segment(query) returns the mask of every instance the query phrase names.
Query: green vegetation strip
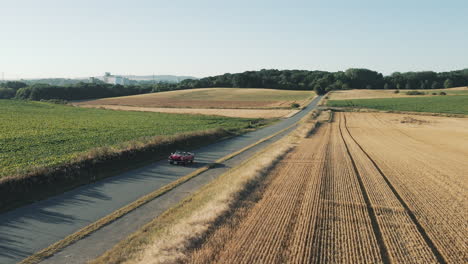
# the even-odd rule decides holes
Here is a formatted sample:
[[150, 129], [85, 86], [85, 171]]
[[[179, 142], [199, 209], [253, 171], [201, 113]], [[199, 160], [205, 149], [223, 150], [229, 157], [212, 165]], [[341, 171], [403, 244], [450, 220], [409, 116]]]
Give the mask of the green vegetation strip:
[[280, 134], [297, 125], [296, 123], [290, 126], [256, 142], [239, 150], [221, 158], [212, 163], [201, 168], [159, 189], [152, 192], [125, 206], [102, 218], [57, 242], [21, 261], [20, 264], [30, 264], [37, 263], [51, 256], [62, 249], [81, 239], [104, 226], [114, 221], [139, 207], [164, 194], [213, 167], [218, 164], [230, 159], [255, 146], [264, 142]]
[[468, 95], [460, 95], [456, 96], [441, 96], [425, 97], [403, 98], [393, 98], [371, 99], [332, 100], [328, 100], [327, 106], [336, 107], [368, 108], [381, 110], [396, 111], [430, 112], [433, 113], [462, 114], [468, 115]]
[[247, 127], [253, 119], [232, 118], [216, 116], [191, 115], [156, 113], [94, 109], [86, 109], [74, 107], [41, 102], [6, 100], [0, 100], [0, 154], [0, 177], [18, 175], [24, 175], [38, 168], [49, 168], [70, 163], [75, 159], [93, 149], [101, 147], [117, 147], [125, 142], [157, 136], [167, 136], [184, 133], [214, 129], [221, 127], [226, 130], [234, 130]]

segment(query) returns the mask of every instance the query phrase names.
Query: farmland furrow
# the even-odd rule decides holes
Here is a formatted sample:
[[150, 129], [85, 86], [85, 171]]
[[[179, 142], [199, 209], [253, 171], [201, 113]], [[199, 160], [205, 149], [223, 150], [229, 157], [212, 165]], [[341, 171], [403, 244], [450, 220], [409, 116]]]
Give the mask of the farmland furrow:
[[[292, 223], [297, 204], [301, 202], [303, 191], [300, 186], [304, 184], [305, 177], [304, 176], [305, 169], [298, 170], [292, 165], [288, 165], [282, 172], [292, 176], [288, 183], [282, 184], [277, 181], [272, 182], [272, 188], [265, 193], [265, 198], [260, 201], [257, 206], [258, 210], [253, 210], [254, 214], [250, 215], [240, 228], [240, 232], [234, 234], [233, 242], [225, 253], [220, 255], [221, 262], [244, 263], [259, 262], [266, 263], [279, 262], [280, 258], [279, 254], [271, 254], [274, 252], [281, 252], [280, 248], [284, 241], [287, 229]], [[243, 255], [238, 253], [243, 251]]]
[[[425, 142], [425, 137], [418, 138], [417, 134], [434, 133], [446, 134], [446, 138], [451, 134], [450, 127], [447, 128], [433, 125], [444, 120], [433, 119], [434, 124], [418, 125], [410, 125], [398, 123], [386, 116], [378, 118], [374, 115], [364, 114], [347, 114], [351, 141], [356, 143], [357, 152], [361, 151], [370, 161], [401, 205], [420, 235], [410, 239], [407, 232], [395, 236], [394, 241], [413, 248], [413, 254], [422, 255], [418, 262], [461, 263], [466, 263], [468, 258], [466, 249], [468, 245], [467, 233], [468, 229], [466, 219], [467, 202], [466, 191], [466, 172], [468, 168], [466, 151], [461, 147], [456, 152], [455, 142], [459, 142], [459, 146], [463, 146], [463, 138], [455, 137], [433, 142]], [[422, 256], [427, 256], [427, 251], [420, 245], [421, 237], [436, 260], [432, 261]], [[398, 231], [393, 224], [388, 227], [393, 232]], [[405, 254], [404, 247], [400, 246], [401, 255]], [[448, 140], [452, 142], [443, 143]], [[401, 241], [411, 239], [406, 242]]]
[[[283, 249], [288, 242], [285, 231], [292, 225], [294, 225], [296, 219], [292, 219], [297, 213], [298, 208], [301, 204], [304, 196], [304, 187], [311, 178], [307, 175], [310, 166], [315, 166], [314, 164], [299, 166], [285, 162], [279, 169], [277, 173], [282, 176], [276, 178], [276, 181], [272, 182], [271, 187], [265, 194], [263, 198], [253, 210], [254, 213], [247, 219], [233, 239], [234, 245], [228, 248], [232, 249], [225, 254], [221, 254], [220, 262], [231, 261], [234, 263], [249, 263], [253, 262], [270, 263], [281, 263], [283, 260]], [[248, 254], [238, 254], [245, 251]], [[295, 159], [295, 157], [290, 157], [290, 159]]]
[[426, 234], [412, 212], [393, 187], [377, 165], [372, 159], [353, 138], [346, 126], [346, 117], [343, 113], [341, 121], [342, 125], [342, 133], [357, 164], [357, 168], [362, 176], [363, 184], [369, 194], [370, 201], [376, 213], [378, 223], [382, 231], [384, 241], [388, 249], [390, 260], [399, 263], [445, 263], [440, 254]]
[[388, 254], [388, 248], [383, 237], [381, 228], [379, 225], [377, 218], [377, 214], [374, 208], [371, 203], [368, 193], [364, 185], [362, 177], [359, 172], [357, 168], [356, 162], [351, 154], [347, 143], [343, 135], [342, 128], [342, 120], [341, 115], [337, 115], [337, 120], [338, 126], [339, 134], [341, 137], [341, 141], [351, 162], [353, 170], [357, 180], [362, 197], [365, 203], [370, 219], [370, 225], [371, 225], [375, 235], [383, 263], [389, 263], [391, 262], [390, 258]]
[[377, 240], [373, 230], [368, 212], [368, 207], [365, 202], [349, 157], [339, 133], [338, 124], [326, 124], [321, 127], [313, 137], [303, 140], [301, 145], [280, 162], [271, 175], [272, 179], [264, 193], [262, 198], [243, 219], [238, 227], [234, 227], [231, 233], [223, 231], [232, 236], [225, 241], [217, 240], [217, 242], [225, 244], [219, 252], [213, 254], [213, 247], [199, 251], [191, 258], [190, 262], [197, 263], [209, 262], [218, 263], [376, 263], [383, 262]]
[[[462, 148], [457, 148], [457, 144], [424, 143], [427, 137], [417, 138], [418, 131], [398, 131], [399, 125], [388, 125], [386, 119], [376, 120], [372, 115], [346, 114], [338, 113], [334, 123], [321, 125], [313, 136], [306, 139], [282, 160], [267, 177], [268, 181], [256, 203], [244, 211], [235, 225], [221, 227], [225, 237], [212, 238], [207, 247], [201, 246], [200, 251], [192, 255], [189, 262], [196, 263], [466, 263], [467, 259], [466, 186], [466, 178], [459, 172], [468, 171], [468, 167], [459, 156], [468, 155]], [[442, 161], [451, 166], [445, 173], [437, 162], [436, 148], [452, 159]], [[350, 126], [348, 117], [353, 120]], [[364, 129], [360, 126], [371, 126]]]
[[[311, 179], [305, 188], [306, 190], [304, 200], [299, 211], [297, 222], [293, 229], [286, 260], [298, 263], [306, 263], [311, 259], [312, 253], [311, 243], [313, 242], [313, 236], [319, 211], [320, 188], [321, 188], [323, 176], [323, 168], [325, 164], [326, 157], [328, 156], [327, 149], [327, 144], [314, 145], [310, 144], [308, 147], [316, 151], [313, 155], [309, 154], [304, 156], [299, 160], [307, 160], [315, 162], [317, 166], [309, 167], [308, 176]], [[322, 138], [325, 142], [329, 141], [329, 125], [323, 128], [325, 136]], [[296, 160], [288, 160], [288, 162], [297, 162], [298, 157], [295, 156]], [[308, 153], [308, 151], [300, 151], [300, 153]]]
[[[316, 192], [308, 191], [316, 186], [320, 179], [313, 174], [323, 163], [323, 152], [314, 151], [325, 147], [327, 132], [321, 129], [312, 139], [304, 139], [310, 143], [298, 146], [296, 151], [289, 154], [283, 159], [269, 176], [271, 180], [262, 197], [236, 228], [232, 231], [231, 236], [225, 243], [224, 248], [209, 261], [216, 263], [281, 263], [288, 262], [292, 241], [297, 241], [295, 234], [298, 229], [310, 228], [314, 225], [303, 226], [304, 208], [311, 208], [314, 214], [313, 207], [303, 205], [308, 202], [311, 195], [316, 195]], [[199, 256], [208, 255], [199, 253], [197, 257], [193, 257], [189, 262], [199, 263], [207, 261]]]

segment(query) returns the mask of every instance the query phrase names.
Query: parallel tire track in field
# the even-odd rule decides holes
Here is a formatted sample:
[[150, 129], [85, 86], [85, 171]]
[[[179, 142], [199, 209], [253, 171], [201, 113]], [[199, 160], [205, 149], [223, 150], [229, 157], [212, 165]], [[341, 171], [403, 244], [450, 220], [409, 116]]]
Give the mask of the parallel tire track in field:
[[[294, 239], [294, 232], [302, 222], [298, 220], [302, 217], [303, 211], [298, 209], [303, 209], [309, 193], [307, 190], [318, 183], [316, 177], [312, 177], [315, 171], [320, 171], [319, 167], [322, 166], [324, 158], [322, 153], [299, 151], [286, 157], [275, 171], [273, 180], [261, 199], [233, 236], [232, 242], [227, 245], [228, 250], [220, 254], [219, 263], [283, 263], [287, 260], [290, 241]], [[323, 148], [324, 144], [317, 139], [309, 145], [313, 148]], [[321, 133], [316, 136], [321, 139], [326, 137], [326, 133]]]
[[[377, 241], [374, 234], [363, 197], [351, 166], [351, 162], [344, 152], [344, 145], [339, 140], [338, 128], [326, 123], [320, 127], [315, 135], [303, 141], [294, 152], [288, 154], [269, 176], [271, 180], [262, 197], [236, 228], [225, 233], [224, 242], [218, 235], [211, 247], [198, 250], [188, 262], [197, 263], [326, 263], [383, 263]], [[222, 249], [214, 254], [218, 245], [224, 243]]]
[[[389, 255], [387, 246], [383, 237], [381, 228], [378, 222], [376, 213], [372, 204], [370, 200], [369, 195], [365, 187], [363, 182], [362, 177], [359, 172], [354, 159], [350, 152], [348, 145], [344, 137], [343, 138], [343, 133], [341, 123], [341, 116], [340, 114], [339, 125], [339, 130], [341, 138], [346, 149], [346, 151], [352, 163], [352, 166], [358, 181], [360, 189], [364, 198], [374, 232], [377, 239], [383, 263], [391, 263]], [[343, 125], [346, 126], [346, 121]]]
[[[415, 259], [419, 259], [421, 263], [468, 263], [468, 230], [466, 214], [468, 208], [466, 172], [468, 168], [468, 147], [468, 136], [467, 132], [468, 124], [466, 119], [432, 117], [412, 117], [423, 123], [409, 123], [401, 122], [407, 115], [388, 114], [346, 113], [348, 131], [344, 130], [345, 134], [349, 131], [361, 147], [357, 146], [351, 137], [347, 136], [348, 142], [355, 147], [354, 153], [359, 153], [371, 164], [367, 167], [374, 167], [376, 174], [387, 188], [412, 224], [411, 229], [414, 236], [406, 243], [419, 245], [419, 249], [413, 249], [409, 253], [416, 253], [422, 257], [408, 258], [405, 262]], [[409, 238], [406, 231], [395, 235], [396, 239], [388, 240], [397, 242]], [[390, 225], [391, 231], [398, 232], [396, 228]], [[376, 203], [379, 207], [381, 202], [376, 198]], [[381, 195], [387, 201], [389, 196]], [[404, 247], [398, 246], [398, 251]], [[399, 255], [404, 257], [403, 251]]]
[[320, 210], [313, 236], [313, 242], [307, 246], [311, 248], [313, 253], [311, 259], [301, 263], [379, 263], [383, 262], [378, 245], [378, 241], [372, 228], [372, 221], [368, 213], [367, 206], [352, 166], [352, 161], [346, 153], [345, 147], [339, 133], [338, 126], [334, 123], [330, 125], [330, 140], [327, 145], [327, 157], [325, 167], [321, 177], [322, 183], [320, 191], [320, 198], [318, 206]]
[[[228, 231], [216, 244], [224, 243], [223, 248], [212, 256], [213, 246], [202, 248], [189, 260], [193, 263], [283, 263], [287, 262], [291, 254], [296, 256], [295, 252], [304, 252], [304, 248], [309, 249], [308, 245], [301, 244], [304, 240], [295, 238], [296, 230], [304, 230], [301, 235], [313, 234], [309, 231], [315, 224], [302, 220], [310, 215], [317, 215], [316, 201], [319, 193], [315, 190], [320, 184], [320, 177], [316, 177], [321, 171], [325, 159], [323, 154], [328, 134], [325, 129], [319, 129], [312, 139], [306, 139], [309, 144], [297, 146], [300, 151], [295, 151], [287, 155], [268, 176], [269, 183], [261, 198], [240, 222], [239, 226]], [[308, 146], [312, 151], [304, 151]], [[292, 242], [296, 247], [290, 247]]]
[[[403, 207], [413, 223], [436, 258], [439, 263], [447, 263], [447, 262], [426, 232], [424, 228], [420, 223], [418, 219], [398, 192], [377, 164], [371, 157], [362, 147], [351, 134], [347, 126], [346, 114], [343, 114], [344, 126], [345, 130], [352, 140], [364, 154], [369, 160], [382, 177], [385, 182], [392, 192], [393, 194], [398, 200]], [[340, 133], [342, 128], [340, 127]], [[347, 153], [351, 156], [349, 152]]]
[[[321, 125], [313, 136], [305, 139], [281, 160], [266, 177], [263, 189], [251, 200], [248, 207], [240, 208], [236, 220], [226, 224], [221, 223], [187, 259], [187, 263], [444, 263], [466, 263], [466, 239], [464, 235], [467, 231], [462, 212], [466, 207], [463, 178], [459, 173], [467, 167], [462, 161], [466, 153], [455, 144], [447, 143], [441, 151], [455, 152], [447, 162], [454, 165], [438, 178], [440, 171], [419, 175], [411, 170], [424, 170], [425, 163], [439, 157], [433, 152], [424, 150], [439, 146], [429, 146], [423, 142], [431, 137], [412, 138], [422, 130], [409, 131], [406, 136], [399, 131], [401, 124], [389, 125], [389, 118], [370, 122], [367, 116], [354, 113], [337, 113], [334, 122]], [[438, 169], [432, 162], [426, 165]]]

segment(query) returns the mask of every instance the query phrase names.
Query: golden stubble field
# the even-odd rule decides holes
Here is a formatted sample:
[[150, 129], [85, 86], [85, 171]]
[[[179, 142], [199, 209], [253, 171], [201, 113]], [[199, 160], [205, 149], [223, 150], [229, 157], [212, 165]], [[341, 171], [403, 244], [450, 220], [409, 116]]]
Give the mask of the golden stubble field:
[[165, 108], [141, 107], [118, 105], [80, 105], [81, 107], [88, 108], [96, 108], [116, 110], [131, 111], [156, 112], [165, 113], [188, 114], [192, 114], [209, 115], [230, 117], [249, 118], [286, 118], [294, 115], [301, 110], [283, 109], [216, 109], [194, 108]]
[[188, 262], [195, 263], [467, 263], [468, 229], [466, 213], [468, 209], [467, 189], [468, 155], [468, 119], [458, 118], [416, 116], [401, 114], [364, 113], [336, 113], [334, 122], [324, 124], [310, 137], [305, 139], [275, 167], [267, 177], [268, 184], [259, 200], [246, 212], [238, 222], [220, 226], [191, 254]]
[[[354, 89], [352, 90], [339, 90], [331, 92], [329, 96], [329, 100], [337, 100], [360, 99], [388, 98], [414, 97], [417, 97], [413, 95], [407, 95], [404, 93], [410, 90], [400, 90], [400, 93], [394, 93], [395, 90], [386, 90], [378, 89], [374, 90], [370, 89]], [[438, 89], [428, 89], [424, 90], [418, 89], [411, 89], [411, 91], [415, 91], [413, 90], [429, 93], [426, 95], [417, 95], [420, 96], [433, 96], [430, 94], [435, 93], [445, 92], [449, 95], [468, 94], [468, 87], [456, 87], [458, 88]]]
[[311, 101], [315, 94], [310, 91], [278, 90], [270, 89], [239, 88], [201, 88], [195, 89], [154, 93], [139, 95], [81, 101], [82, 102], [74, 102], [73, 105], [84, 107], [102, 108], [118, 110], [159, 112], [172, 113], [216, 115], [231, 117], [258, 118], [281, 118], [288, 117], [297, 113], [298, 109], [292, 109], [292, 104], [297, 104], [299, 108], [304, 106]]

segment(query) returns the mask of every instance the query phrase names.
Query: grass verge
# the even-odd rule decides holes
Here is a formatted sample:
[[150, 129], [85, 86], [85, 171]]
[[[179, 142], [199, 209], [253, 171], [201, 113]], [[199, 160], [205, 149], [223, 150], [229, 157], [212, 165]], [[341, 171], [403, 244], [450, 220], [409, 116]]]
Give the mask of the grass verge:
[[240, 199], [253, 190], [281, 158], [292, 149], [299, 139], [308, 136], [315, 127], [316, 123], [312, 118], [318, 116], [318, 112], [314, 112], [309, 116], [307, 116], [293, 133], [269, 146], [235, 168], [230, 170], [203, 187], [198, 191], [185, 199], [176, 206], [170, 209], [121, 242], [91, 263], [95, 264], [108, 263], [172, 263], [183, 261], [191, 250], [205, 238], [216, 222], [232, 213], [235, 209]]
[[128, 205], [106, 216], [74, 233], [46, 248], [36, 253], [22, 261], [21, 264], [28, 264], [37, 263], [52, 255], [67, 246], [84, 237], [102, 227], [112, 222], [144, 204], [164, 194], [192, 178], [197, 176], [217, 164], [225, 161], [279, 134], [297, 125], [294, 124], [270, 136], [260, 140], [242, 149], [217, 160], [213, 163], [199, 169], [194, 172], [179, 179], [149, 194], [144, 196]]

